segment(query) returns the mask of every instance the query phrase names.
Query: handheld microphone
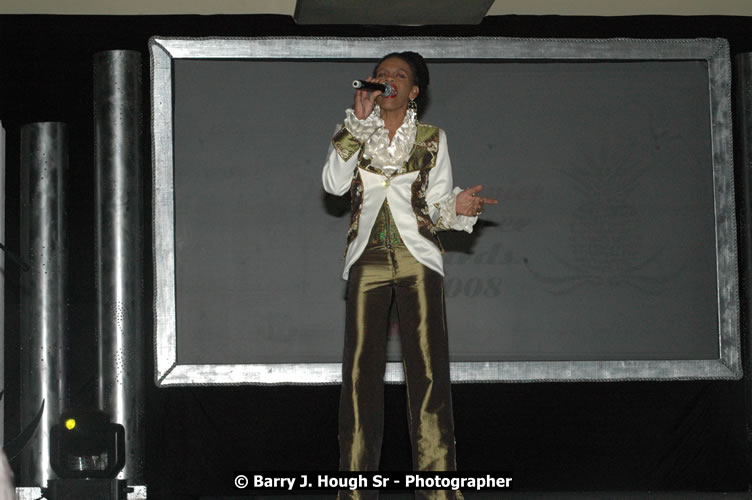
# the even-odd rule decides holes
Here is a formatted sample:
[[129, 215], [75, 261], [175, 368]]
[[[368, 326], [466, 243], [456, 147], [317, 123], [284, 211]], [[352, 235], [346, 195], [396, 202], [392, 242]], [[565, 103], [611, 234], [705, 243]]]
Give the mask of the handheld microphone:
[[394, 93], [394, 89], [387, 83], [380, 83], [370, 82], [363, 80], [354, 80], [352, 84], [353, 88], [360, 89], [364, 89], [374, 91], [382, 91], [382, 96], [390, 96]]

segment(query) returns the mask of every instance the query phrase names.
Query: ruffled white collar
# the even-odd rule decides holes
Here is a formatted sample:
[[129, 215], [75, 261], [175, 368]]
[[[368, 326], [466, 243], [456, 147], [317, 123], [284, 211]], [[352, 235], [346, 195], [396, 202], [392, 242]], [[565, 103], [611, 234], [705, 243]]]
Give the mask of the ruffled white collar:
[[369, 117], [362, 121], [355, 119], [350, 109], [346, 123], [358, 139], [364, 140], [363, 151], [364, 158], [371, 160], [371, 166], [380, 170], [387, 176], [392, 175], [401, 168], [409, 157], [415, 143], [417, 131], [417, 118], [414, 110], [408, 108], [403, 122], [396, 132], [390, 143], [389, 132], [380, 116], [380, 108], [377, 104]]

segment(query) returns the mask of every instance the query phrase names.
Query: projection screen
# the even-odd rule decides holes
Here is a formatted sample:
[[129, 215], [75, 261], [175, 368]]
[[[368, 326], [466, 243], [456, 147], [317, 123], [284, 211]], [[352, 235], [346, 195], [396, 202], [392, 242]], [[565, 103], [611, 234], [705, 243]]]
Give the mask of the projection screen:
[[[320, 178], [330, 139], [352, 101], [351, 80], [369, 76], [377, 58], [392, 51], [415, 50], [427, 58], [431, 72], [430, 101], [420, 119], [445, 129], [456, 186], [480, 185], [501, 204], [487, 208], [472, 234], [443, 232], [452, 381], [565, 381], [735, 379], [741, 377], [737, 259], [732, 154], [729, 47], [723, 39], [633, 40], [458, 38], [331, 38], [183, 39], [156, 37], [151, 40], [153, 167], [153, 233], [156, 381], [159, 386], [228, 384], [339, 383], [344, 323], [343, 256], [350, 202], [324, 193]], [[387, 382], [402, 382], [398, 323], [389, 329]]]

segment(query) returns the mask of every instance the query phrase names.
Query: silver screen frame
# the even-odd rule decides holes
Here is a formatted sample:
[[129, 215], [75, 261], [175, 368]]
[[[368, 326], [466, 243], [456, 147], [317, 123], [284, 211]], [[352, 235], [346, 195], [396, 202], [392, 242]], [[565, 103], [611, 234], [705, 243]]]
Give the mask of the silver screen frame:
[[[415, 50], [428, 59], [561, 60], [673, 60], [705, 60], [708, 68], [715, 215], [719, 358], [715, 359], [687, 360], [539, 361], [454, 362], [450, 365], [453, 382], [508, 382], [737, 379], [742, 377], [741, 361], [731, 108], [731, 67], [728, 43], [723, 39], [547, 39], [406, 37], [402, 38], [183, 38], [154, 37], [150, 40], [152, 116], [154, 315], [155, 383], [161, 387], [201, 385], [282, 384], [335, 384], [341, 381], [341, 363], [249, 364], [178, 364], [177, 355], [174, 225], [173, 84], [173, 59], [378, 59], [387, 45], [394, 51]], [[404, 382], [401, 363], [389, 362], [385, 374], [385, 382]]]

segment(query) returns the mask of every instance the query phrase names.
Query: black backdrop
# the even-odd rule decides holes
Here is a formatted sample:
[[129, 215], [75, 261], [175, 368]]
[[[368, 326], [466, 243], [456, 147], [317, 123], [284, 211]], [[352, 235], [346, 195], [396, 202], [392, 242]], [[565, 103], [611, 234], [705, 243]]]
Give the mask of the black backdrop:
[[[70, 280], [69, 333], [72, 358], [68, 398], [72, 406], [96, 404], [95, 290], [94, 285], [94, 192], [92, 97], [92, 55], [99, 51], [120, 49], [141, 50], [144, 63], [144, 95], [148, 97], [148, 37], [153, 36], [481, 36], [607, 38], [612, 37], [661, 38], [723, 37], [729, 39], [732, 55], [752, 50], [752, 18], [655, 16], [610, 18], [541, 16], [506, 16], [487, 18], [480, 26], [379, 27], [367, 26], [297, 26], [286, 16], [156, 16], [150, 17], [0, 16], [0, 118], [7, 132], [7, 245], [18, 250], [19, 129], [22, 124], [39, 121], [67, 121], [71, 134], [68, 208], [70, 261], [75, 278]], [[746, 490], [750, 478], [745, 425], [744, 382], [687, 382], [577, 383], [455, 385], [454, 398], [459, 467], [466, 470], [505, 470], [513, 472], [517, 490]], [[147, 336], [147, 474], [150, 498], [191, 498], [213, 494], [232, 494], [232, 471], [242, 469], [336, 469], [338, 386], [290, 387], [227, 387], [155, 389], [152, 376], [151, 323], [148, 319], [143, 334]], [[19, 433], [18, 396], [18, 271], [7, 264], [6, 287], [6, 438]], [[410, 461], [403, 386], [387, 388], [387, 419], [382, 465], [383, 470], [409, 469]], [[736, 164], [738, 207], [743, 207], [741, 168]], [[149, 159], [148, 115], [144, 117], [144, 157]], [[150, 199], [150, 163], [143, 164], [148, 203]], [[150, 217], [146, 210], [145, 248], [150, 249]], [[742, 307], [742, 332], [747, 335], [748, 312]], [[747, 248], [741, 247], [741, 271], [745, 269]], [[144, 300], [147, 310], [153, 299], [148, 286]], [[747, 289], [742, 278], [742, 302], [746, 305]]]

